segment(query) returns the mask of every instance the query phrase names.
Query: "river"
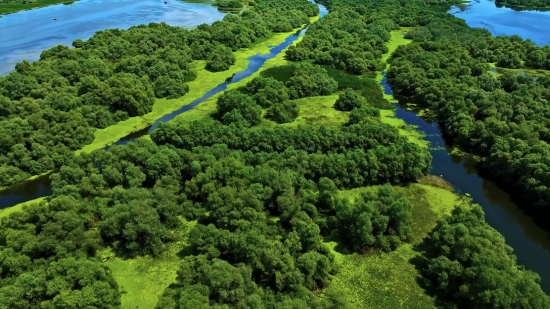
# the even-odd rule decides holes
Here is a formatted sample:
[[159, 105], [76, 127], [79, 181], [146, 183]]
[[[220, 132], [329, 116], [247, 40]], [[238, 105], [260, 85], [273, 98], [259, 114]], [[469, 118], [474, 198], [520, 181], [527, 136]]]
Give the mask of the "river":
[[[507, 193], [497, 188], [495, 184], [479, 176], [472, 160], [453, 155], [445, 148], [445, 144], [437, 124], [428, 122], [410, 111], [405, 110], [397, 106], [396, 116], [404, 120], [409, 124], [418, 126], [419, 131], [424, 132], [432, 148], [439, 149], [431, 151], [433, 158], [432, 164], [433, 168], [432, 173], [441, 176], [450, 183], [460, 192], [469, 193], [475, 202], [482, 206], [486, 214], [486, 221], [496, 229], [506, 238], [506, 242], [513, 248], [519, 262], [528, 268], [539, 273], [542, 278], [542, 288], [550, 294], [550, 267], [546, 267], [550, 259], [550, 239], [548, 233], [537, 227], [531, 218], [523, 214], [515, 204], [511, 202]], [[547, 44], [550, 39], [538, 26], [544, 25], [544, 21], [533, 26], [536, 22], [526, 24], [518, 21], [522, 19], [523, 14], [529, 18], [534, 12], [519, 12], [504, 8], [498, 8], [491, 2], [482, 0], [466, 5], [465, 9], [454, 8], [451, 12], [457, 16], [466, 19], [469, 25], [478, 27], [486, 25], [494, 34], [519, 34], [526, 38], [530, 38], [539, 44]], [[201, 98], [175, 112], [161, 118], [152, 126], [119, 140], [116, 144], [124, 144], [153, 130], [161, 122], [170, 120], [179, 114], [186, 111], [226, 88], [228, 84], [238, 81], [257, 71], [266, 60], [275, 56], [305, 31], [299, 34], [291, 36], [281, 45], [273, 47], [269, 55], [257, 55], [249, 58], [250, 63], [247, 69], [236, 74], [232, 80], [221, 84], [208, 92]], [[42, 177], [23, 185], [0, 193], [0, 208], [8, 207], [29, 200], [50, 194], [49, 181], [46, 177]], [[387, 94], [392, 94], [391, 89], [385, 79], [381, 81]], [[483, 14], [496, 17], [483, 20]], [[328, 12], [321, 6], [321, 17]], [[514, 19], [509, 19], [516, 15], [521, 15]], [[503, 16], [501, 21], [498, 16]], [[490, 14], [489, 9], [494, 13]]]
[[[508, 194], [496, 186], [494, 182], [480, 177], [472, 159], [452, 154], [450, 149], [445, 143], [437, 123], [429, 122], [418, 116], [415, 112], [406, 110], [396, 104], [396, 117], [402, 119], [408, 124], [417, 126], [418, 130], [425, 134], [425, 139], [429, 141], [432, 155], [432, 174], [440, 176], [450, 183], [459, 192], [470, 194], [474, 202], [481, 205], [485, 213], [485, 220], [505, 237], [507, 244], [513, 248], [519, 263], [538, 273], [542, 279], [541, 285], [544, 291], [550, 294], [550, 270], [548, 266], [550, 259], [550, 235], [535, 224], [532, 218], [526, 215], [510, 199]], [[497, 8], [494, 2], [486, 0], [476, 0], [460, 7], [454, 7], [448, 12], [458, 17], [464, 19], [470, 27], [481, 27], [486, 28], [494, 35], [519, 35], [524, 38], [529, 39], [540, 45], [550, 44], [550, 33], [546, 30], [550, 16], [550, 12], [526, 11], [519, 11], [508, 8]], [[385, 94], [392, 95], [392, 91], [385, 78], [381, 81]]]
[[153, 22], [165, 22], [171, 25], [189, 27], [194, 27], [203, 23], [212, 23], [223, 18], [225, 14], [220, 12], [208, 2], [204, 3], [192, 3], [175, 0], [167, 0], [167, 4], [160, 0], [81, 0], [68, 5], [62, 4], [5, 15], [0, 18], [0, 68], [0, 75], [6, 74], [13, 69], [16, 63], [25, 60], [33, 61], [39, 59], [41, 51], [59, 44], [70, 45], [74, 39], [86, 39], [90, 37], [97, 31], [112, 28], [126, 29], [137, 24]]

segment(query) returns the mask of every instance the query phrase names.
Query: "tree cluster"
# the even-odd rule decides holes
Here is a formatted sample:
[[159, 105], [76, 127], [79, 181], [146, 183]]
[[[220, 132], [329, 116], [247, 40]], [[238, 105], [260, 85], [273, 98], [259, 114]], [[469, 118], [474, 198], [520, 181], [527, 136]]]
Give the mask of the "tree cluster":
[[[237, 15], [230, 14], [211, 25], [203, 24], [190, 31], [183, 28], [154, 23], [132, 27], [128, 30], [112, 29], [96, 32], [88, 41], [74, 40], [72, 48], [60, 45], [42, 52], [40, 60], [33, 63], [25, 61], [17, 64], [15, 71], [0, 79], [0, 186], [10, 185], [61, 166], [69, 159], [73, 152], [92, 142], [95, 130], [105, 128], [129, 117], [140, 116], [150, 112], [156, 98], [179, 98], [190, 90], [186, 82], [196, 79], [196, 73], [190, 69], [189, 63], [196, 60], [206, 60], [206, 69], [213, 71], [227, 70], [236, 61], [232, 51], [248, 47], [259, 38], [265, 38], [272, 32], [288, 31], [300, 27], [319, 12], [317, 5], [304, 0], [260, 1], [254, 8]], [[287, 104], [274, 109], [274, 117], [286, 118], [293, 107]]]
[[216, 118], [225, 124], [241, 124], [245, 126], [253, 126], [261, 123], [262, 113], [262, 108], [267, 108], [266, 117], [278, 123], [288, 123], [293, 121], [299, 116], [299, 107], [292, 99], [314, 96], [327, 95], [337, 90], [337, 84], [322, 67], [309, 64], [301, 64], [293, 68], [292, 75], [286, 83], [277, 80], [271, 77], [256, 77], [244, 86], [238, 89], [224, 92], [217, 100]]
[[499, 309], [512, 308], [550, 308], [550, 297], [543, 292], [539, 286], [540, 280], [539, 276], [517, 264], [516, 258], [502, 236], [485, 222], [483, 211], [479, 205], [471, 205], [467, 202], [459, 205], [448, 218], [439, 222], [427, 241], [427, 249], [425, 253], [426, 263], [422, 270], [423, 274], [431, 283], [437, 292], [443, 299], [452, 301], [462, 308], [495, 308]]
[[550, 1], [546, 0], [495, 0], [496, 5], [513, 6], [518, 6], [532, 8], [546, 8], [550, 7]]

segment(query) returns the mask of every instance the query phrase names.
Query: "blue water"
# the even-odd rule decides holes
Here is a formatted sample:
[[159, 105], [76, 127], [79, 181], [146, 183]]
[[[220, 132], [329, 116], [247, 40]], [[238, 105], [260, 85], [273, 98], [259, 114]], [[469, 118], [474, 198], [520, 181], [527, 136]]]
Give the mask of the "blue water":
[[[510, 199], [508, 194], [497, 187], [494, 183], [479, 176], [475, 167], [475, 161], [469, 158], [453, 155], [443, 139], [440, 129], [437, 123], [427, 121], [419, 116], [414, 112], [403, 109], [399, 104], [393, 104], [397, 108], [396, 117], [404, 120], [407, 124], [416, 126], [419, 131], [425, 134], [425, 138], [430, 144], [430, 152], [433, 156], [431, 174], [441, 177], [451, 184], [458, 192], [470, 194], [474, 202], [481, 205], [485, 213], [485, 220], [505, 237], [507, 244], [513, 248], [519, 262], [540, 275], [542, 279], [541, 287], [550, 294], [550, 268], [547, 263], [550, 259], [550, 245], [549, 234], [537, 226], [530, 217], [525, 215]], [[381, 83], [386, 94], [392, 95], [393, 91], [384, 77]]]
[[74, 39], [86, 39], [90, 37], [97, 31], [109, 28], [116, 28], [125, 29], [138, 24], [147, 24], [151, 22], [165, 22], [173, 26], [193, 27], [203, 23], [212, 23], [223, 18], [225, 14], [220, 12], [209, 3], [188, 3], [177, 0], [168, 0], [168, 5], [160, 0], [81, 0], [68, 5], [61, 4], [5, 15], [0, 18], [0, 75], [6, 74], [13, 69], [16, 63], [25, 60], [33, 61], [39, 59], [41, 51], [59, 44], [70, 45]]
[[520, 11], [504, 7], [497, 7], [493, 1], [485, 0], [475, 0], [459, 7], [454, 7], [448, 12], [454, 16], [464, 19], [470, 27], [485, 28], [490, 31], [493, 35], [519, 35], [525, 39], [530, 39], [540, 45], [550, 45], [550, 33], [549, 29], [550, 23], [550, 12], [546, 11], [526, 10]]

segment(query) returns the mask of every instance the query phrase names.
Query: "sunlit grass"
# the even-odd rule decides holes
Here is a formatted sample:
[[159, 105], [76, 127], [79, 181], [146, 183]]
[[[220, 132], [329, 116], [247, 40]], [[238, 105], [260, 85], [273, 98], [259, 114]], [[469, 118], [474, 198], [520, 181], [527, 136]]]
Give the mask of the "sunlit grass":
[[[358, 254], [348, 254], [339, 249], [337, 242], [331, 241], [326, 242], [336, 256], [336, 261], [340, 267], [338, 274], [333, 278], [332, 284], [340, 288], [355, 309], [380, 308], [436, 308], [435, 301], [431, 296], [427, 295], [423, 288], [417, 283], [417, 279], [420, 275], [410, 260], [419, 254], [412, 248], [424, 238], [435, 225], [437, 221], [452, 210], [457, 196], [448, 190], [421, 184], [414, 184], [400, 189], [413, 205], [413, 242], [401, 245], [397, 250], [387, 253], [373, 251], [364, 255]], [[343, 196], [355, 197], [362, 192], [375, 189], [370, 187], [339, 192]]]
[[[179, 231], [181, 240], [175, 243], [159, 257], [154, 258], [149, 256], [126, 259], [115, 257], [107, 260], [105, 264], [112, 272], [113, 276], [118, 283], [121, 296], [121, 309], [150, 309], [154, 308], [158, 301], [159, 297], [169, 285], [175, 282], [181, 257], [184, 253], [187, 246], [187, 234], [190, 229], [196, 222], [187, 222], [182, 218], [183, 226]], [[108, 250], [100, 253], [100, 258], [106, 258], [112, 253]]]

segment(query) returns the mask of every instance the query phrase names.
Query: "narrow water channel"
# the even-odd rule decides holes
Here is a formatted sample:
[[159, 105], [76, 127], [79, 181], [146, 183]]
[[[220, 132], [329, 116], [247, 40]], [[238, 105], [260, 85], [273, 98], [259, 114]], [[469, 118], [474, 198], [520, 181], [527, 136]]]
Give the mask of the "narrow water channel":
[[[474, 202], [482, 206], [485, 213], [485, 220], [505, 237], [507, 244], [513, 248], [519, 263], [538, 273], [542, 279], [541, 286], [546, 293], [550, 293], [550, 268], [547, 263], [550, 259], [550, 235], [535, 224], [532, 218], [524, 214], [510, 199], [509, 195], [498, 187], [492, 182], [479, 176], [473, 159], [452, 154], [450, 149], [445, 143], [437, 123], [427, 121], [419, 116], [415, 112], [406, 110], [397, 104], [393, 104], [397, 108], [396, 117], [404, 120], [407, 124], [416, 126], [418, 130], [424, 134], [426, 139], [430, 144], [430, 151], [433, 157], [431, 173], [441, 177], [450, 183], [458, 192], [470, 194]], [[384, 77], [381, 83], [386, 94], [393, 95], [393, 91]]]
[[[189, 110], [220, 92], [226, 89], [228, 85], [239, 81], [249, 76], [258, 71], [265, 61], [274, 57], [280, 53], [287, 47], [306, 32], [307, 28], [288, 37], [285, 41], [278, 45], [271, 47], [269, 54], [260, 54], [252, 56], [247, 59], [249, 62], [246, 69], [237, 73], [229, 80], [217, 86], [206, 93], [200, 98], [185, 106], [175, 111], [160, 118], [151, 126], [142, 130], [132, 133], [113, 144], [118, 145], [123, 145], [128, 143], [139, 137], [149, 134], [157, 127], [159, 123], [171, 120], [180, 114]], [[0, 192], [0, 209], [9, 207], [41, 197], [47, 196], [53, 194], [50, 186], [51, 182], [47, 175], [21, 184]], [[321, 17], [326, 15], [329, 11], [323, 6], [319, 4], [320, 12]]]

